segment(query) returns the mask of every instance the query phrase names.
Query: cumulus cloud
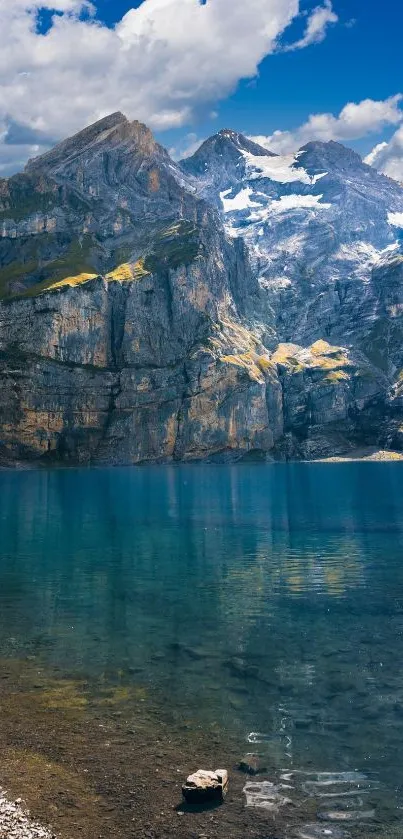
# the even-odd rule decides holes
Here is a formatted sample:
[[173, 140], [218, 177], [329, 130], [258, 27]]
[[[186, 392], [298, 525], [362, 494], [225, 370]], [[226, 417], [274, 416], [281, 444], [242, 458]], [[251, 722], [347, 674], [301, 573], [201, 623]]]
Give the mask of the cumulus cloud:
[[[111, 111], [122, 110], [131, 118], [137, 118], [160, 130], [191, 124], [196, 113], [207, 113], [212, 104], [231, 93], [241, 79], [254, 77], [263, 58], [277, 50], [280, 38], [290, 24], [300, 13], [300, 0], [191, 0], [143, 0], [141, 5], [128, 11], [112, 30], [96, 19], [95, 5], [85, 0], [0, 0], [0, 124], [11, 120], [59, 140]], [[316, 8], [308, 19], [306, 32], [295, 49], [322, 39], [328, 23], [336, 20], [329, 1], [323, 7]], [[39, 22], [42, 11], [53, 12], [51, 23], [45, 34], [40, 29]], [[0, 156], [4, 162], [2, 146]]]
[[192, 132], [187, 134], [174, 146], [169, 149], [170, 156], [175, 160], [181, 160], [190, 157], [199, 149], [203, 142], [203, 141], [196, 133]]
[[389, 125], [396, 125], [403, 121], [403, 111], [401, 107], [403, 95], [399, 93], [384, 100], [367, 99], [357, 103], [348, 103], [337, 116], [330, 113], [316, 114], [310, 116], [308, 120], [294, 131], [276, 131], [271, 135], [255, 136], [251, 138], [262, 146], [280, 154], [294, 151], [306, 143], [313, 140], [328, 141], [349, 141], [363, 137], [371, 133], [376, 133]]
[[384, 142], [376, 145], [369, 155], [365, 158], [365, 162], [375, 167], [378, 171], [382, 172], [392, 178], [403, 183], [403, 125], [394, 134], [389, 142]]
[[292, 44], [286, 46], [283, 50], [288, 51], [304, 48], [312, 44], [319, 43], [325, 39], [327, 30], [330, 25], [337, 23], [339, 19], [333, 9], [330, 0], [325, 0], [324, 5], [316, 7], [312, 12], [308, 18], [304, 34], [301, 39]]

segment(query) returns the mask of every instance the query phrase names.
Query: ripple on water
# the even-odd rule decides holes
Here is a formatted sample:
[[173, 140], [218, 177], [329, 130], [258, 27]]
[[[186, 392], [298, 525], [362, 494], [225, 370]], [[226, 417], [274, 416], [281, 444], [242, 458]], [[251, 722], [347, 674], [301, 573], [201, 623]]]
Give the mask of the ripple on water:
[[315, 823], [306, 825], [299, 829], [295, 835], [300, 839], [345, 839], [346, 835], [345, 831], [337, 827], [331, 827]]
[[337, 784], [357, 784], [368, 783], [368, 776], [358, 771], [332, 772], [319, 772], [299, 770], [283, 771], [280, 778], [288, 781], [297, 779], [298, 777], [308, 779], [303, 783], [309, 784], [313, 787], [325, 787]]
[[247, 737], [247, 742], [251, 744], [259, 744], [271, 742], [273, 739], [273, 735], [259, 732], [251, 732]]
[[358, 822], [372, 820], [375, 816], [375, 809], [365, 810], [360, 809], [358, 810], [344, 810], [334, 809], [336, 810], [322, 811], [318, 812], [317, 817], [323, 821], [336, 822]]
[[[336, 772], [309, 772], [302, 770], [282, 771], [280, 778], [284, 782], [292, 783], [297, 792], [301, 790], [311, 798], [317, 799], [321, 808], [317, 814], [318, 822], [313, 824], [305, 825], [297, 830], [296, 836], [300, 839], [338, 839], [346, 835], [340, 824], [352, 825], [370, 821], [375, 817], [375, 810], [370, 808], [366, 796], [379, 784], [370, 780], [368, 776], [358, 771]], [[328, 824], [319, 824], [326, 821]]]

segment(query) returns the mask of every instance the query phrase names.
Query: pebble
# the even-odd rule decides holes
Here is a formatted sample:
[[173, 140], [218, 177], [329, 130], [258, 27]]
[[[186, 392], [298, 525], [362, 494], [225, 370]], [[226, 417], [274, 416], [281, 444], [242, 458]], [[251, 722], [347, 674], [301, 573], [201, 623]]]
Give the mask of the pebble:
[[23, 810], [21, 798], [16, 799], [14, 802], [8, 799], [4, 791], [0, 787], [0, 836], [4, 839], [54, 839], [54, 834], [43, 826], [31, 819], [28, 812]]

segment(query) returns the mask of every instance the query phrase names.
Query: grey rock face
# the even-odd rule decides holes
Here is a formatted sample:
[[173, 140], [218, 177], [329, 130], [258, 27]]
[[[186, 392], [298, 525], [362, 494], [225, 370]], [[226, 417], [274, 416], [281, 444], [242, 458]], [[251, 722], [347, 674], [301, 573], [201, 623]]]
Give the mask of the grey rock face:
[[112, 463], [239, 457], [313, 457], [342, 452], [360, 444], [402, 447], [402, 343], [401, 336], [403, 261], [400, 242], [403, 189], [363, 164], [358, 156], [336, 144], [309, 144], [295, 157], [280, 158], [230, 130], [208, 140], [194, 157], [177, 166], [144, 126], [118, 113], [106, 118], [28, 164], [26, 172], [0, 184], [0, 462], [24, 460]]

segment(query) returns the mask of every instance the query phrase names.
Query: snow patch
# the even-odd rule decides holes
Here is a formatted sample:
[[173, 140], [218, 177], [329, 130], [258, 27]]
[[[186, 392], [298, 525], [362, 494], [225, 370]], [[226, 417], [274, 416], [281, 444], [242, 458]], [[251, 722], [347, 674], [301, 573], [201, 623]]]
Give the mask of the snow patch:
[[311, 178], [311, 182], [313, 185], [315, 184], [321, 179], [327, 175], [328, 175], [328, 172], [324, 172], [316, 175]]
[[301, 195], [293, 194], [291, 195], [282, 196], [278, 201], [271, 202], [269, 209], [273, 212], [283, 212], [288, 210], [304, 208], [314, 208], [327, 209], [331, 208], [331, 203], [320, 203], [320, 202], [324, 195]]
[[388, 213], [388, 223], [392, 226], [398, 227], [403, 229], [403, 212], [396, 212], [394, 213]]
[[246, 187], [239, 192], [234, 198], [226, 198], [232, 191], [232, 189], [226, 190], [220, 193], [220, 197], [224, 208], [224, 213], [229, 213], [235, 211], [240, 211], [254, 207], [258, 207], [260, 205], [250, 200], [253, 194], [253, 190], [249, 187]]
[[313, 196], [315, 195], [301, 195], [294, 194], [283, 196], [278, 200], [271, 201], [267, 207], [251, 214], [247, 221], [254, 222], [266, 220], [269, 216], [281, 214], [291, 210], [308, 209], [329, 209], [333, 205], [326, 203], [320, 203], [323, 195]]
[[375, 264], [386, 259], [392, 254], [399, 251], [399, 243], [396, 242], [381, 250], [376, 249], [372, 244], [364, 241], [359, 241], [354, 243], [342, 244], [334, 256], [335, 259], [345, 261], [363, 261], [367, 259]]
[[270, 157], [253, 155], [253, 154], [242, 149], [242, 154], [246, 161], [247, 171], [248, 175], [253, 179], [266, 178], [282, 183], [300, 182], [306, 184], [313, 185], [328, 173], [325, 172], [311, 177], [304, 168], [296, 165], [298, 162], [298, 154], [281, 155]]

